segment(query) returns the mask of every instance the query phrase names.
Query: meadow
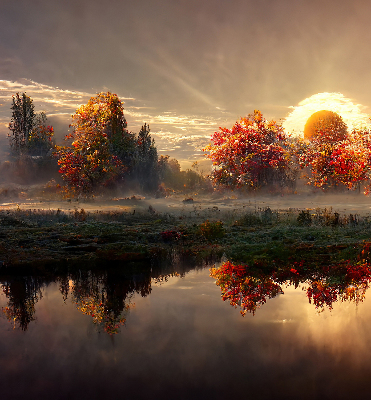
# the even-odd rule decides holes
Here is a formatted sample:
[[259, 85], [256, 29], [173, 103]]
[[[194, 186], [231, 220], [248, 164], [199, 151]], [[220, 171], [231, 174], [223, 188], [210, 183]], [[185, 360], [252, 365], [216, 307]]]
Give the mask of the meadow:
[[32, 199], [26, 198], [2, 203], [0, 214], [0, 260], [2, 266], [52, 266], [58, 263], [75, 263], [80, 266], [105, 265], [109, 263], [119, 264], [124, 268], [127, 263], [143, 263], [147, 265], [168, 260], [175, 253], [198, 259], [213, 257], [217, 259], [224, 257], [235, 262], [244, 263], [262, 268], [270, 268], [274, 265], [306, 259], [308, 263], [330, 264], [345, 260], [356, 260], [360, 253], [371, 237], [371, 217], [368, 212], [368, 197], [354, 194], [346, 194], [335, 196], [324, 195], [250, 196], [238, 196], [232, 193], [208, 196], [196, 195], [190, 198], [179, 195], [160, 199], [135, 196], [87, 201], [71, 201], [52, 199]]

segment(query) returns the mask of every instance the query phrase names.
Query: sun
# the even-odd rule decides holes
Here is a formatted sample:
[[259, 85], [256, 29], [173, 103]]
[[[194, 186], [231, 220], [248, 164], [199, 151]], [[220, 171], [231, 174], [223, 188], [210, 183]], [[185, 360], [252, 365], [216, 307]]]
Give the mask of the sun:
[[341, 117], [336, 113], [332, 111], [326, 110], [322, 110], [316, 112], [309, 117], [304, 127], [304, 139], [308, 140], [315, 136], [317, 131], [323, 129], [324, 131], [328, 130], [333, 132], [333, 140], [343, 140], [347, 134], [348, 128]]
[[[365, 107], [359, 104], [355, 104], [341, 93], [329, 93], [325, 92], [316, 94], [300, 102], [291, 112], [285, 119], [282, 124], [286, 132], [297, 136], [304, 137], [305, 126], [310, 122], [310, 117], [319, 112], [331, 113], [340, 117], [346, 125], [350, 132], [355, 129], [371, 129], [371, 124], [369, 115], [362, 111]], [[311, 136], [308, 132], [305, 136]]]

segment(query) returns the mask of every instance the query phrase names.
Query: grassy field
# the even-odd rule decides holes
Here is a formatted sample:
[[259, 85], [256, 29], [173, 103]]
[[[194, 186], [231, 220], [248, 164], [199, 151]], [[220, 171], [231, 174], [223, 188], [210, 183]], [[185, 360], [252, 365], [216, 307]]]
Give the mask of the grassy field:
[[150, 265], [175, 253], [200, 259], [224, 256], [236, 262], [259, 265], [263, 268], [273, 264], [286, 263], [295, 260], [304, 260], [309, 263], [331, 264], [343, 260], [355, 260], [371, 237], [371, 218], [367, 215], [337, 212], [329, 208], [300, 209], [296, 208], [281, 209], [261, 208], [250, 202], [248, 206], [221, 207], [229, 201], [201, 208], [197, 201], [189, 201], [181, 206], [177, 212], [159, 212], [146, 203], [123, 210], [96, 209], [79, 204], [71, 210], [61, 209], [28, 209], [24, 207], [4, 208], [0, 211], [0, 266], [39, 265], [51, 267], [57, 263], [71, 263], [89, 265], [117, 263], [124, 267], [129, 263], [141, 262]]

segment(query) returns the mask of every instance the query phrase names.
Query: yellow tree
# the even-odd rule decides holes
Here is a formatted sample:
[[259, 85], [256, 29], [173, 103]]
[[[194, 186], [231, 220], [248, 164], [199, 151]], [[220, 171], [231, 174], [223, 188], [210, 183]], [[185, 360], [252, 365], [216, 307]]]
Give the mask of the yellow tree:
[[67, 185], [70, 192], [79, 195], [90, 195], [100, 188], [107, 186], [121, 176], [129, 163], [134, 151], [135, 143], [134, 135], [126, 130], [127, 123], [124, 116], [122, 103], [116, 94], [108, 93], [100, 93], [96, 96], [91, 98], [86, 105], [81, 106], [72, 117], [72, 133], [66, 136], [66, 139], [72, 139], [72, 147], [65, 147], [59, 148], [57, 153], [59, 158], [60, 172]]

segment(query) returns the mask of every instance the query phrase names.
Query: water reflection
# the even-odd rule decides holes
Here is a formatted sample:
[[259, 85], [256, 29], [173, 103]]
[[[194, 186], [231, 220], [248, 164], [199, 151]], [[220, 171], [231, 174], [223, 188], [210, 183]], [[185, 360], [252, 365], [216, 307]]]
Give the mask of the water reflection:
[[26, 331], [30, 323], [36, 319], [35, 310], [35, 305], [43, 296], [42, 289], [52, 282], [56, 282], [64, 302], [72, 302], [79, 311], [91, 317], [94, 324], [99, 331], [103, 330], [111, 335], [118, 333], [126, 321], [127, 315], [135, 305], [133, 299], [136, 294], [145, 297], [151, 293], [153, 284], [157, 285], [167, 281], [172, 276], [183, 276], [189, 271], [196, 267], [186, 259], [179, 258], [172, 261], [171, 265], [154, 267], [148, 266], [143, 268], [135, 265], [106, 268], [102, 270], [82, 270], [64, 271], [49, 275], [40, 274], [26, 275], [12, 275], [0, 276], [0, 286], [7, 300], [6, 306], [1, 309], [3, 316], [16, 328]]
[[371, 264], [363, 260], [357, 263], [343, 262], [330, 266], [305, 265], [303, 261], [280, 267], [267, 272], [245, 265], [234, 264], [229, 261], [225, 262], [219, 267], [210, 269], [210, 275], [216, 279], [216, 283], [221, 289], [223, 301], [228, 300], [233, 307], [239, 307], [242, 316], [249, 312], [254, 315], [257, 309], [269, 299], [273, 298], [280, 294], [284, 294], [283, 286], [293, 285], [296, 289], [300, 285], [306, 293], [310, 303], [314, 305], [318, 311], [323, 311], [326, 307], [332, 309], [335, 302], [351, 301], [357, 304], [363, 300], [371, 279]]
[[81, 312], [92, 317], [94, 323], [99, 329], [102, 328], [109, 334], [114, 334], [118, 332], [120, 327], [125, 323], [127, 314], [132, 306], [132, 299], [135, 293], [140, 294], [143, 298], [151, 293], [151, 278], [150, 274], [123, 276], [114, 271], [108, 271], [103, 273], [97, 274], [90, 271], [84, 271], [77, 274], [71, 274], [68, 278], [70, 283], [68, 292], [65, 290], [66, 284], [62, 281], [60, 289], [67, 300], [70, 291], [72, 301]]
[[3, 315], [12, 323], [14, 328], [18, 327], [24, 331], [26, 331], [30, 322], [35, 321], [35, 305], [42, 297], [42, 293], [41, 289], [51, 281], [48, 279], [36, 276], [30, 276], [26, 277], [22, 276], [7, 276], [1, 283], [1, 288], [8, 300], [7, 306], [2, 308]]
[[[92, 322], [98, 331], [103, 331], [111, 335], [118, 333], [126, 322], [129, 312], [135, 305], [135, 296], [147, 297], [151, 292], [153, 286], [165, 283], [172, 276], [183, 276], [196, 266], [188, 260], [178, 260], [169, 265], [153, 267], [123, 266], [98, 270], [64, 270], [54, 274], [12, 275], [0, 275], [0, 285], [8, 303], [2, 309], [2, 315], [16, 328], [25, 331], [36, 318], [36, 304], [43, 296], [43, 289], [53, 281], [59, 285], [59, 291], [65, 303], [73, 304], [78, 311], [91, 317]], [[253, 314], [270, 299], [283, 294], [287, 286], [300, 287], [305, 293], [309, 301], [319, 312], [327, 308], [332, 309], [335, 302], [351, 301], [357, 304], [363, 301], [371, 280], [371, 264], [368, 259], [361, 259], [358, 263], [342, 262], [332, 266], [314, 265], [306, 265], [304, 261], [291, 263], [287, 265], [273, 266], [269, 270], [245, 265], [234, 264], [228, 260], [219, 267], [210, 268], [210, 275], [216, 279], [216, 283], [221, 289], [223, 300], [240, 309], [242, 316], [249, 312]]]
[[[215, 399], [246, 398], [246, 393], [253, 399], [327, 399], [351, 397], [364, 397], [370, 388], [369, 374], [371, 354], [370, 332], [371, 326], [371, 305], [367, 300], [358, 307], [343, 303], [332, 312], [316, 313], [315, 304], [309, 305], [306, 295], [312, 281], [337, 288], [357, 302], [369, 285], [369, 267], [362, 261], [359, 268], [347, 268], [348, 263], [333, 267], [329, 273], [326, 268], [296, 264], [273, 268], [265, 274], [244, 268], [230, 269], [237, 278], [248, 278], [249, 293], [253, 306], [265, 304], [253, 318], [241, 318], [238, 312], [220, 300], [220, 289], [209, 276], [209, 270], [195, 271], [191, 262], [185, 267], [178, 265], [167, 268], [140, 268], [124, 266], [101, 271], [73, 270], [60, 271], [52, 276], [38, 275], [0, 276], [0, 283], [7, 294], [0, 296], [3, 305], [33, 303], [33, 312], [27, 314], [23, 325], [16, 321], [17, 329], [13, 331], [14, 320], [0, 320], [0, 360], [2, 397], [7, 399], [34, 398], [48, 398], [52, 392], [55, 399], [82, 399], [121, 398], [150, 399], [178, 398], [183, 399], [211, 398]], [[90, 307], [87, 316], [78, 311], [75, 301], [103, 303], [102, 312], [119, 319], [126, 318], [126, 325], [117, 336], [104, 333], [105, 322], [94, 322], [95, 314]], [[134, 301], [137, 306], [135, 312], [130, 310]], [[178, 274], [184, 279], [169, 278]], [[26, 335], [21, 329], [28, 326]], [[286, 283], [294, 285], [286, 289]]]

